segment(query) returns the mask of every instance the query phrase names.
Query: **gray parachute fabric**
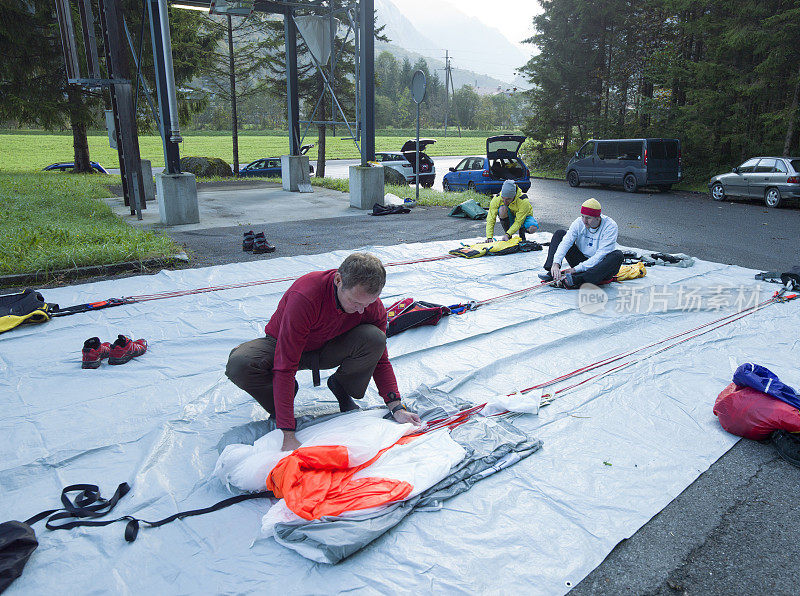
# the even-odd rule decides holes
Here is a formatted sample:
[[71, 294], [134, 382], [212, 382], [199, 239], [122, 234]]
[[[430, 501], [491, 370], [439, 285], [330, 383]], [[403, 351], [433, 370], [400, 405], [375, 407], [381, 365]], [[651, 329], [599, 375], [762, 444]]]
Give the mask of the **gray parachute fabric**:
[[[410, 500], [393, 504], [379, 511], [358, 516], [337, 517], [324, 517], [314, 521], [297, 521], [277, 523], [274, 528], [274, 538], [280, 544], [311, 560], [322, 563], [335, 564], [356, 552], [399, 524], [406, 516], [416, 510], [439, 508], [443, 501], [466, 491], [479, 481], [527, 457], [541, 448], [542, 441], [530, 438], [504, 418], [477, 416], [451, 430], [451, 437], [466, 450], [467, 456], [452, 469], [446, 478]], [[442, 392], [418, 392], [404, 399], [426, 420], [436, 420], [451, 412], [463, 409], [471, 404], [458, 403]]]

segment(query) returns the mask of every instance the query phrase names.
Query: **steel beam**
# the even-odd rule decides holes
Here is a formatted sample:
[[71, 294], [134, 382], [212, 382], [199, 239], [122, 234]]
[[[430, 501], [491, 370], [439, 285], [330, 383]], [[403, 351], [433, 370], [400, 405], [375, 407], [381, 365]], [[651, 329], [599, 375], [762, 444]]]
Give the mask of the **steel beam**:
[[123, 16], [121, 0], [100, 0], [100, 8], [103, 18], [106, 46], [108, 74], [110, 79], [124, 79], [126, 83], [116, 83], [111, 86], [112, 103], [117, 121], [121, 170], [125, 181], [123, 188], [127, 193], [126, 199], [131, 208], [131, 214], [142, 220], [141, 210], [146, 208], [141, 166], [136, 119], [133, 106], [133, 98], [128, 57], [124, 34]]
[[287, 104], [287, 118], [290, 135], [290, 155], [300, 155], [299, 97], [297, 63], [297, 46], [296, 29], [291, 8], [286, 7], [284, 13], [285, 54], [286, 58]]
[[160, 112], [159, 129], [162, 139], [162, 144], [165, 161], [166, 172], [170, 174], [180, 173], [180, 156], [178, 143], [174, 141], [170, 115], [171, 111], [168, 89], [167, 74], [161, 23], [160, 5], [158, 0], [148, 0], [148, 5], [155, 74], [157, 98]]
[[361, 96], [360, 107], [362, 122], [361, 149], [361, 166], [367, 166], [368, 162], [374, 160], [375, 154], [375, 123], [374, 100], [374, 0], [360, 0], [359, 7], [360, 53], [360, 76]]

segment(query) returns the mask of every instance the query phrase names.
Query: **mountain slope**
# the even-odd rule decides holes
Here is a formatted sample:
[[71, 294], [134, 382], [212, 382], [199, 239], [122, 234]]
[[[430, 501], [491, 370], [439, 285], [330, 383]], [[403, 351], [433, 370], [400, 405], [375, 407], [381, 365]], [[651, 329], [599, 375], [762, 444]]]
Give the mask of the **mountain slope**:
[[394, 45], [427, 57], [440, 55], [442, 60], [445, 48], [453, 58], [452, 66], [490, 76], [505, 83], [513, 81], [515, 77], [514, 71], [526, 62], [530, 57], [512, 43], [498, 30], [485, 25], [478, 19], [468, 16], [444, 0], [433, 2], [429, 0], [375, 0], [378, 22], [386, 25], [386, 33]]

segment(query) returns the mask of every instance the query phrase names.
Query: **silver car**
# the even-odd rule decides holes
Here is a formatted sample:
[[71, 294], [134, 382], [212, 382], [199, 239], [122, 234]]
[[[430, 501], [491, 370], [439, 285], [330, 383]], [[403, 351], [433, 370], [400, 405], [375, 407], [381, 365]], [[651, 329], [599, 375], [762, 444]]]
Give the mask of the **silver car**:
[[761, 199], [768, 207], [777, 208], [788, 199], [800, 199], [800, 158], [792, 157], [755, 157], [748, 160], [728, 173], [714, 176], [708, 184], [711, 198], [717, 202], [733, 196]]
[[[416, 139], [411, 139], [406, 142], [399, 153], [389, 152], [376, 152], [374, 163], [396, 170], [404, 176], [409, 184], [416, 184], [415, 170], [416, 166]], [[429, 188], [433, 186], [436, 173], [434, 162], [423, 150], [437, 141], [433, 139], [420, 139], [419, 146], [420, 185]]]

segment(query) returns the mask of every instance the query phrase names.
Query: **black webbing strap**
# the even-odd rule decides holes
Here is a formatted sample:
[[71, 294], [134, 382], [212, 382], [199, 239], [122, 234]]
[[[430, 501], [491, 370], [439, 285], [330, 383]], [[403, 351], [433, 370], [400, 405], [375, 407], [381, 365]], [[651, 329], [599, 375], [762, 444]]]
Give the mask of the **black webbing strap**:
[[111, 307], [132, 303], [134, 300], [123, 298], [109, 298], [109, 299], [91, 303], [87, 303], [61, 308], [57, 305], [54, 305], [55, 307], [50, 316], [57, 317], [64, 316], [86, 312]]
[[[29, 526], [47, 517], [46, 527], [50, 530], [69, 529], [77, 527], [105, 526], [121, 521], [127, 521], [124, 538], [129, 542], [135, 541], [141, 524], [151, 527], [157, 527], [187, 517], [213, 512], [243, 501], [258, 498], [273, 497], [272, 493], [268, 491], [238, 495], [219, 502], [209, 507], [176, 513], [164, 519], [152, 522], [127, 515], [114, 519], [91, 521], [81, 518], [100, 518], [111, 512], [119, 500], [131, 490], [127, 483], [121, 483], [110, 500], [102, 498], [98, 486], [88, 484], [76, 484], [65, 487], [62, 492], [61, 499], [64, 508], [44, 511], [25, 521]], [[68, 494], [77, 491], [78, 495], [72, 500]], [[58, 524], [52, 522], [70, 519], [74, 520]]]

